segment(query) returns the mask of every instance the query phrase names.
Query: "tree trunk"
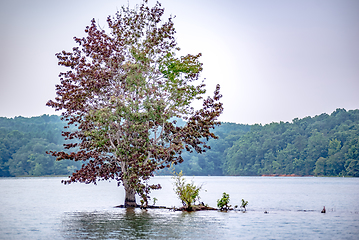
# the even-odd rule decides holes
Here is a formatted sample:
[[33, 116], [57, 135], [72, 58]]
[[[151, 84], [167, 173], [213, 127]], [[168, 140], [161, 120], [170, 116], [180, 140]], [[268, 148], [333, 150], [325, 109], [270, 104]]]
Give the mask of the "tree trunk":
[[125, 200], [124, 207], [135, 207], [137, 206], [135, 196], [135, 191], [131, 188], [127, 185], [129, 184], [124, 184], [125, 192]]

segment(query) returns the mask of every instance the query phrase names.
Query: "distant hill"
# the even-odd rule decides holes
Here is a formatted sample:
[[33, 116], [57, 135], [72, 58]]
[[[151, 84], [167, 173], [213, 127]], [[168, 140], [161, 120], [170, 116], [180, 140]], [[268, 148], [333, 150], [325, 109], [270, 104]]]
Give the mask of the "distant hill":
[[176, 171], [182, 170], [186, 175], [222, 175], [245, 176], [270, 175], [296, 175], [303, 176], [307, 175], [328, 176], [352, 176], [359, 177], [359, 110], [346, 111], [345, 109], [338, 109], [330, 115], [324, 114], [313, 117], [308, 117], [301, 119], [293, 119], [292, 123], [286, 122], [273, 123], [264, 125], [244, 125], [229, 123], [224, 123], [215, 130], [220, 139], [210, 140], [209, 144], [212, 148], [202, 155], [185, 153], [183, 163], [175, 167]]
[[223, 175], [261, 175], [282, 174], [334, 176], [359, 176], [359, 110], [346, 111], [345, 109], [338, 109], [330, 115], [322, 114], [313, 118], [309, 117], [301, 119], [295, 119], [290, 123], [273, 123], [262, 126], [258, 125], [251, 126], [251, 131], [244, 135], [239, 139], [232, 144], [234, 145], [227, 149], [222, 164]]
[[[282, 122], [263, 125], [247, 125], [231, 123], [223, 123], [212, 131], [220, 138], [208, 140], [208, 144], [211, 148], [202, 154], [183, 152], [184, 163], [174, 166], [177, 172], [181, 170], [187, 175], [234, 175], [238, 176], [245, 175], [290, 175], [347, 176], [359, 177], [359, 110], [352, 110], [338, 109], [331, 114], [323, 114], [313, 117], [308, 117], [301, 119], [295, 119], [291, 122]], [[55, 161], [54, 157], [47, 155], [44, 151], [51, 150], [61, 150], [64, 142], [61, 132], [64, 125], [59, 116], [44, 116], [30, 118], [18, 117], [12, 119], [6, 118], [0, 118], [0, 176], [16, 176], [67, 175], [79, 168], [81, 163], [70, 161]], [[169, 174], [170, 170], [163, 170], [157, 174]], [[180, 119], [176, 119], [180, 126], [186, 123]]]
[[0, 117], [0, 177], [17, 176], [31, 176], [54, 175], [66, 175], [73, 172], [76, 169], [80, 167], [80, 163], [67, 160], [65, 161], [55, 161], [55, 158], [45, 153], [47, 150], [61, 150], [64, 140], [61, 134], [64, 125], [59, 116], [43, 115], [39, 117], [26, 118], [22, 117], [8, 118]]

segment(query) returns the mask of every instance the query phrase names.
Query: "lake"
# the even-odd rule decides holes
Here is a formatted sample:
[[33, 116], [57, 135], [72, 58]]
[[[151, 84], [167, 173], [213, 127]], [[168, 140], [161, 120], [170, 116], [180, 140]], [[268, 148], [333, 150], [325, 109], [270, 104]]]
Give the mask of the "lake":
[[[0, 178], [0, 239], [359, 239], [359, 178], [283, 177], [212, 177], [186, 177], [187, 181], [193, 180], [197, 185], [202, 185], [201, 201], [216, 208], [216, 202], [224, 191], [230, 195], [230, 205], [240, 205], [242, 198], [249, 202], [246, 212], [239, 211], [221, 212], [217, 211], [177, 212], [165, 209], [152, 209], [146, 210], [113, 208], [124, 203], [124, 192], [122, 187], [118, 187], [116, 182], [100, 182], [96, 185], [77, 184], [63, 185], [60, 177], [14, 178]], [[171, 177], [160, 176], [154, 178], [152, 182], [161, 184], [163, 188], [152, 192], [151, 196], [158, 199], [155, 205], [168, 206], [182, 206], [174, 193]], [[328, 211], [324, 214], [320, 213], [324, 205]]]

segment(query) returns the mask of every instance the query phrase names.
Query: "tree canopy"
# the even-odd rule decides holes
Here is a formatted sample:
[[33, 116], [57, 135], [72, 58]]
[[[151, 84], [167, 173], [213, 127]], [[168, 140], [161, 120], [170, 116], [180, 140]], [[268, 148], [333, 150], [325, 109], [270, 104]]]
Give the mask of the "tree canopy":
[[[87, 162], [64, 183], [76, 182], [95, 183], [99, 180], [115, 179], [124, 185], [126, 192], [125, 206], [136, 206], [135, 193], [139, 194], [146, 203], [150, 189], [158, 189], [159, 185], [148, 185], [147, 181], [155, 171], [183, 161], [181, 154], [183, 150], [203, 153], [207, 147], [205, 140], [216, 137], [210, 130], [221, 123], [216, 120], [224, 109], [219, 101], [221, 96], [218, 84], [213, 97], [202, 98], [206, 91], [204, 81], [199, 81], [202, 65], [199, 60], [201, 54], [176, 57], [179, 49], [175, 40], [175, 30], [172, 18], [162, 22], [164, 11], [159, 2], [151, 9], [146, 1], [134, 9], [123, 7], [115, 16], [107, 18], [108, 32], [99, 28], [94, 19], [85, 31], [87, 36], [83, 38], [74, 38], [79, 46], [73, 48], [72, 52], [63, 51], [57, 54], [58, 64], [68, 68], [67, 72], [60, 73], [60, 84], [56, 86], [57, 97], [46, 104], [62, 112], [62, 118], [68, 122], [68, 127], [74, 125], [79, 128], [75, 131], [64, 131], [63, 135], [68, 139], [78, 139], [78, 142], [65, 144], [66, 149], [77, 149], [70, 153], [63, 151], [50, 151], [58, 160], [67, 159]], [[194, 101], [203, 99], [203, 107], [196, 110], [191, 105]], [[176, 126], [175, 117], [185, 119], [187, 123], [183, 126]]]

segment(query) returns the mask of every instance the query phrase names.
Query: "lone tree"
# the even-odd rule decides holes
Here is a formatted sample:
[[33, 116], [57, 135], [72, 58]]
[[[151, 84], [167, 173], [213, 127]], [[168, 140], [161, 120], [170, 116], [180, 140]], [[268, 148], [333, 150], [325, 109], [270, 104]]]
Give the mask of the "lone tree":
[[[176, 53], [179, 49], [174, 37], [175, 29], [171, 17], [165, 22], [160, 21], [164, 11], [159, 2], [150, 9], [146, 0], [134, 9], [124, 7], [112, 17], [107, 18], [109, 32], [99, 28], [94, 20], [85, 28], [86, 38], [73, 38], [79, 46], [73, 48], [72, 52], [63, 51], [56, 54], [59, 65], [70, 68], [67, 72], [60, 73], [60, 84], [56, 85], [57, 97], [53, 100], [48, 101], [47, 105], [62, 113], [62, 119], [68, 122], [62, 135], [71, 142], [64, 145], [65, 150], [60, 152], [50, 151], [59, 160], [68, 159], [76, 161], [85, 161], [81, 169], [76, 171], [63, 183], [68, 184], [73, 182], [94, 183], [99, 180], [114, 179], [123, 184], [126, 194], [124, 207], [136, 207], [135, 194], [139, 194], [146, 206], [151, 189], [159, 189], [161, 185], [149, 185], [148, 181], [155, 171], [183, 161], [181, 154], [183, 150], [203, 153], [207, 147], [204, 139], [217, 138], [210, 130], [220, 123], [217, 119], [223, 110], [218, 84], [213, 97], [203, 98], [202, 96], [206, 91], [204, 82], [196, 83], [202, 70], [202, 64], [198, 60], [201, 54], [176, 57]], [[192, 101], [203, 99], [203, 109], [195, 110], [191, 105]], [[176, 126], [175, 117], [186, 120], [185, 126]], [[70, 131], [70, 126], [76, 126], [76, 131]]]

